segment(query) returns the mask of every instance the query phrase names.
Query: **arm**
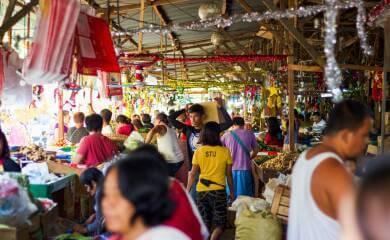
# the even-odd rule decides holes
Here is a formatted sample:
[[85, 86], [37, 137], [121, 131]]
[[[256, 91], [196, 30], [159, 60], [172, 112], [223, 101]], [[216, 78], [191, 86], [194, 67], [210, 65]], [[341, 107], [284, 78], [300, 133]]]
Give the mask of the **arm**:
[[200, 168], [199, 169], [199, 165], [195, 164], [193, 164], [192, 168], [188, 175], [187, 191], [190, 192], [191, 190], [191, 188], [195, 181], [195, 177], [197, 173], [198, 173]]
[[225, 108], [221, 107], [217, 108], [219, 109], [222, 115], [226, 121], [225, 122], [220, 124], [220, 130], [223, 131], [224, 131], [230, 128], [233, 124], [232, 120], [230, 116], [226, 110]]
[[252, 152], [250, 157], [252, 158], [250, 159], [254, 159], [257, 155], [260, 149], [259, 148], [259, 144], [258, 144], [255, 136], [254, 134], [252, 135], [251, 144]]
[[251, 154], [250, 158], [252, 159], [256, 158], [259, 151], [259, 147], [255, 147], [257, 148], [254, 148]]
[[72, 163], [74, 163], [79, 164], [83, 162], [85, 158], [86, 157], [82, 155], [81, 156], [78, 152], [75, 157], [72, 159]]
[[232, 164], [228, 164], [230, 165], [227, 165], [226, 173], [228, 185], [230, 190], [230, 199], [232, 203], [234, 199], [234, 192], [232, 172]]
[[145, 138], [145, 142], [146, 144], [150, 144], [155, 134], [155, 128], [154, 128], [152, 129], [148, 132], [146, 139]]
[[177, 111], [172, 114], [168, 117], [168, 119], [171, 125], [176, 128], [182, 130], [180, 129], [184, 129], [186, 126], [185, 124], [177, 120], [177, 117], [186, 112], [185, 111], [183, 108], [183, 110]]

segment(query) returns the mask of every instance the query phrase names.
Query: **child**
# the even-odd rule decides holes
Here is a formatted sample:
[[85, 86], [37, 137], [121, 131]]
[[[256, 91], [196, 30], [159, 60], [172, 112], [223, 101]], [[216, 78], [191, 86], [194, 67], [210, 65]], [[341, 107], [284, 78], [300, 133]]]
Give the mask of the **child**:
[[211, 240], [218, 240], [223, 233], [226, 222], [227, 212], [226, 186], [226, 178], [229, 185], [230, 193], [230, 200], [234, 201], [234, 195], [232, 173], [232, 161], [230, 152], [228, 148], [222, 146], [220, 139], [220, 128], [218, 123], [214, 122], [209, 122], [204, 127], [200, 134], [199, 143], [203, 145], [195, 151], [192, 162], [193, 164], [192, 169], [189, 175], [187, 190], [190, 191], [193, 183], [194, 183], [196, 174], [200, 171], [199, 181], [196, 188], [197, 192], [197, 206], [206, 225], [211, 233], [211, 226], [216, 226], [211, 236]]

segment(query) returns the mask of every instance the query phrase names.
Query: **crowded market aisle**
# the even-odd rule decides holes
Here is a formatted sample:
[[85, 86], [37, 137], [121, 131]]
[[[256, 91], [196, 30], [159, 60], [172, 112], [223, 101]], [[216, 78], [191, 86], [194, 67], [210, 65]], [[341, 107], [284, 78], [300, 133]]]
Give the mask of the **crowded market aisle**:
[[218, 240], [239, 239], [252, 240], [387, 239], [388, 161], [390, 119], [387, 75], [390, 57], [388, 2], [352, 0], [348, 1], [328, 0], [324, 2], [251, 0], [230, 1], [140, 0], [129, 1], [79, 0], [0, 0], [0, 240], [50, 239], [169, 240]]

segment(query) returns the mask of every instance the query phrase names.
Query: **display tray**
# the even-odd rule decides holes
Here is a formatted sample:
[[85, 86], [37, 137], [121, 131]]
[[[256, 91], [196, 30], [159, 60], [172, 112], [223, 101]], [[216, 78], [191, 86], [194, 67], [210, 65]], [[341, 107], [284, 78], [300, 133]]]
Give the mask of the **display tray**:
[[52, 193], [53, 193], [60, 190], [65, 188], [72, 181], [75, 176], [75, 174], [69, 174], [53, 182], [45, 184], [30, 184], [29, 186], [29, 190], [35, 198], [48, 198], [52, 199]]

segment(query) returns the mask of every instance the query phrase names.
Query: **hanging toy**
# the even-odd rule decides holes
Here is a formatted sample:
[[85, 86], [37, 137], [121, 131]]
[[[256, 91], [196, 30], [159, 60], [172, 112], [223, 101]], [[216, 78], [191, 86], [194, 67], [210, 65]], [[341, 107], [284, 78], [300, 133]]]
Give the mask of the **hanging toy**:
[[136, 80], [136, 86], [140, 87], [144, 85], [143, 68], [141, 65], [136, 65], [135, 69], [135, 73], [134, 76]]
[[382, 100], [382, 86], [383, 78], [382, 71], [379, 71], [374, 73], [374, 78], [372, 84], [372, 96], [373, 100], [377, 102]]

